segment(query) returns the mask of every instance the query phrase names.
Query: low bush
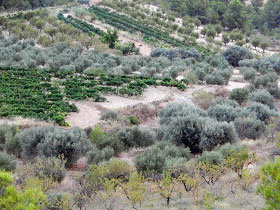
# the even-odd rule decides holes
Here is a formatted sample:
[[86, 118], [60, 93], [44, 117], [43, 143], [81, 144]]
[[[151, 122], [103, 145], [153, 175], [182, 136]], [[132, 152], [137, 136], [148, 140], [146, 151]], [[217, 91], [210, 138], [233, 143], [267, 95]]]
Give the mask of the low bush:
[[210, 120], [205, 120], [205, 123], [202, 130], [201, 137], [199, 144], [200, 151], [211, 150], [216, 146], [225, 144], [227, 143], [231, 143], [231, 144], [236, 142], [238, 138], [234, 125], [230, 123], [230, 124], [226, 122], [217, 122]]
[[213, 103], [214, 101], [214, 95], [213, 93], [201, 90], [197, 91], [196, 91], [191, 95], [193, 96], [193, 100], [197, 105], [203, 109], [207, 110]]
[[140, 121], [137, 117], [133, 116], [128, 116], [127, 118], [129, 121], [131, 125], [136, 125], [136, 126], [140, 124]]
[[203, 162], [205, 163], [217, 165], [224, 164], [227, 157], [233, 153], [237, 151], [239, 151], [243, 148], [240, 144], [236, 143], [234, 144], [226, 143], [228, 144], [220, 145], [216, 146], [212, 151], [205, 151], [200, 155], [196, 157], [196, 162]]
[[252, 53], [245, 47], [237, 46], [233, 46], [226, 49], [223, 55], [225, 58], [231, 65], [236, 67], [239, 66], [239, 61], [246, 59], [251, 59], [252, 57]]
[[196, 114], [200, 116], [207, 116], [207, 112], [197, 107], [188, 105], [189, 104], [183, 103], [169, 103], [164, 109], [160, 110], [159, 114], [160, 120], [160, 124], [168, 124], [174, 117], [181, 116], [181, 117], [186, 116], [190, 114]]
[[98, 147], [93, 147], [87, 154], [87, 163], [90, 164], [97, 164], [101, 162], [106, 161], [113, 157], [115, 152], [113, 148], [109, 146], [106, 147], [102, 149], [103, 150], [96, 148]]
[[264, 122], [261, 121], [254, 118], [248, 117], [244, 117], [246, 118], [239, 118], [235, 119], [234, 123], [236, 130], [237, 133], [240, 139], [244, 139], [247, 138], [252, 139], [256, 139], [263, 135], [263, 132], [264, 134], [266, 128]]
[[65, 177], [66, 172], [65, 165], [65, 161], [61, 159], [54, 157], [47, 158], [43, 157], [44, 158], [37, 158], [36, 162], [32, 164], [33, 171], [34, 175], [35, 176], [41, 179], [49, 178], [58, 183], [62, 182]]
[[154, 173], [160, 173], [160, 174], [165, 170], [167, 170], [173, 167], [170, 163], [173, 162], [173, 163], [179, 160], [180, 158], [180, 162], [182, 161], [186, 163], [190, 157], [190, 150], [187, 148], [181, 148], [171, 144], [172, 143], [164, 142], [160, 142], [152, 147], [149, 151], [144, 152], [137, 155], [135, 159], [135, 166], [137, 170], [137, 171], [145, 173], [146, 175], [150, 175]]
[[258, 119], [264, 122], [266, 122], [269, 118], [279, 116], [279, 115], [275, 110], [271, 110], [268, 106], [257, 102], [255, 102], [251, 105], [246, 107], [245, 110], [246, 111], [247, 111]]
[[71, 203], [69, 197], [66, 193], [60, 192], [53, 192], [47, 195], [47, 199], [48, 203], [47, 202], [46, 210], [63, 209], [70, 209], [71, 207]]
[[20, 158], [22, 150], [19, 137], [19, 134], [18, 134], [14, 136], [11, 133], [6, 135], [5, 150], [8, 154], [14, 155], [18, 158]]
[[242, 70], [244, 79], [247, 81], [253, 81], [255, 79], [257, 71], [255, 69], [251, 68], [243, 68]]
[[249, 94], [249, 99], [254, 102], [258, 102], [268, 106], [272, 109], [276, 108], [275, 107], [274, 100], [273, 96], [267, 91], [262, 89], [261, 90], [257, 90]]
[[217, 98], [214, 104], [215, 105], [224, 105], [231, 106], [235, 108], [239, 106], [237, 102], [235, 100], [227, 99], [229, 98], [220, 97], [218, 98]]
[[91, 131], [89, 134], [89, 136], [93, 143], [97, 141], [98, 141], [98, 139], [102, 138], [102, 137], [104, 134], [105, 133], [101, 130], [99, 126], [95, 126]]
[[249, 93], [248, 89], [244, 88], [236, 88], [232, 90], [229, 97], [232, 100], [234, 100], [240, 104], [241, 104], [245, 103], [248, 99]]
[[117, 133], [117, 136], [120, 141], [124, 144], [127, 149], [133, 147], [146, 147], [152, 145], [155, 141], [155, 135], [152, 131], [148, 130], [139, 129], [138, 127], [134, 126], [135, 127], [130, 127], [124, 128]]
[[118, 113], [114, 111], [110, 110], [106, 111], [101, 114], [101, 118], [99, 119], [104, 120], [110, 120], [114, 121], [118, 120]]
[[173, 107], [172, 106], [165, 108], [168, 110], [163, 110], [161, 116], [167, 120], [161, 121], [161, 125], [158, 131], [158, 135], [160, 139], [168, 141], [174, 143], [178, 145], [183, 144], [188, 147], [189, 147], [192, 152], [200, 152], [201, 150], [210, 149], [214, 147], [219, 144], [223, 144], [229, 142], [231, 143], [235, 141], [237, 137], [235, 130], [233, 126], [225, 122], [218, 122], [211, 118], [204, 116], [199, 115], [199, 112], [191, 112], [191, 110], [196, 110], [193, 108], [189, 108], [181, 109], [180, 112], [173, 112], [173, 116], [167, 117], [163, 115], [170, 113]]
[[104, 150], [102, 149], [109, 147], [113, 149], [114, 153], [114, 155], [118, 155], [120, 153], [125, 150], [125, 146], [123, 142], [117, 137], [118, 136], [112, 133], [106, 133], [100, 138], [95, 141], [95, 143], [96, 147], [100, 150]]
[[25, 160], [31, 160], [38, 156], [52, 157], [52, 156], [56, 157], [63, 156], [66, 160], [68, 164], [72, 163], [79, 159], [82, 154], [85, 154], [89, 147], [89, 142], [83, 130], [75, 127], [65, 131], [59, 128], [55, 127], [32, 127], [22, 132], [19, 137], [23, 152], [22, 153]]
[[7, 135], [8, 133], [9, 135], [10, 136], [15, 136], [19, 130], [20, 129], [16, 126], [6, 124], [2, 124], [1, 126], [0, 124], [0, 144], [3, 144], [4, 145], [6, 141]]
[[227, 83], [222, 75], [218, 72], [214, 72], [210, 74], [205, 76], [205, 80], [206, 84], [217, 85], [226, 85]]
[[9, 155], [5, 153], [1, 152], [0, 153], [0, 170], [9, 171], [14, 171], [16, 168], [16, 161]]
[[130, 174], [131, 170], [131, 168], [129, 164], [125, 161], [123, 161], [115, 158], [103, 163], [101, 166], [103, 166], [107, 169], [105, 177], [109, 179], [115, 178], [113, 179], [123, 178]]
[[280, 184], [279, 176], [280, 172], [280, 158], [276, 157], [274, 162], [270, 162], [266, 163], [263, 167], [260, 168], [260, 174], [261, 182], [258, 188], [258, 192], [263, 195], [266, 201], [266, 206], [267, 204], [268, 209], [279, 209], [279, 204], [280, 200], [279, 196]]
[[234, 108], [233, 106], [222, 104], [216, 104], [218, 105], [211, 106], [208, 110], [208, 112], [209, 116], [219, 121], [225, 121], [229, 122], [233, 121], [238, 117], [240, 116], [240, 111], [242, 111], [238, 108]]

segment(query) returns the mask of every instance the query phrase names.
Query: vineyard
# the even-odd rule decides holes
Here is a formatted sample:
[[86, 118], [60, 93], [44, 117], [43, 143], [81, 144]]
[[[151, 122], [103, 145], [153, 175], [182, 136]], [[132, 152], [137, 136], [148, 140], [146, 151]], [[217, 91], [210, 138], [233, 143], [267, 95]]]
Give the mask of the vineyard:
[[132, 33], [136, 32], [140, 32], [144, 34], [144, 39], [147, 39], [151, 37], [169, 44], [172, 46], [177, 47], [183, 47], [188, 49], [192, 47], [196, 48], [201, 52], [206, 55], [210, 55], [210, 50], [198, 45], [197, 43], [189, 43], [187, 44], [182, 41], [172, 37], [169, 34], [162, 31], [154, 27], [152, 28], [148, 26], [146, 26], [142, 23], [126, 16], [127, 15], [122, 15], [112, 12], [108, 12], [104, 9], [94, 6], [93, 6], [88, 10], [90, 11], [94, 13], [95, 13], [98, 18], [99, 19], [112, 26], [120, 30], [127, 31]]
[[158, 85], [176, 87], [182, 90], [186, 89], [187, 80], [178, 81], [167, 78], [162, 80], [140, 76], [108, 75], [110, 74], [93, 75], [77, 74], [73, 71], [63, 71], [59, 72], [55, 70], [42, 70], [18, 68], [6, 67], [0, 67], [0, 92], [1, 96], [0, 103], [0, 117], [8, 117], [17, 116], [30, 117], [45, 120], [52, 121], [60, 125], [66, 126], [65, 118], [69, 112], [78, 112], [77, 107], [73, 104], [69, 103], [70, 100], [80, 100], [91, 99], [97, 102], [106, 101], [102, 94], [115, 94], [125, 96], [130, 96], [141, 95], [148, 85], [160, 86]]
[[65, 18], [62, 13], [58, 14], [58, 19], [63, 21], [68, 24], [70, 24], [74, 27], [80, 30], [81, 30], [86, 33], [92, 33], [96, 34], [100, 36], [102, 36], [106, 33], [102, 31], [102, 30], [91, 25], [87, 23], [86, 22], [79, 19], [75, 18], [70, 15], [66, 18]]

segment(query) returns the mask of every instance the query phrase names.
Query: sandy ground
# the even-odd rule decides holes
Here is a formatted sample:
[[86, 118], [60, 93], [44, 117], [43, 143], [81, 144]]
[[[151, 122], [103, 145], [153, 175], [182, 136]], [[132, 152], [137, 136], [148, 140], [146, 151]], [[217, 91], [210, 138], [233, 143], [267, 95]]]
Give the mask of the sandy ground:
[[102, 1], [103, 0], [90, 0], [90, 6], [95, 5]]
[[75, 104], [77, 107], [79, 111], [78, 113], [71, 113], [67, 116], [66, 121], [70, 123], [72, 127], [73, 126], [77, 126], [83, 128], [97, 124], [99, 121], [100, 115], [100, 111], [96, 108], [95, 103], [91, 102], [83, 101], [85, 102], [75, 102]]

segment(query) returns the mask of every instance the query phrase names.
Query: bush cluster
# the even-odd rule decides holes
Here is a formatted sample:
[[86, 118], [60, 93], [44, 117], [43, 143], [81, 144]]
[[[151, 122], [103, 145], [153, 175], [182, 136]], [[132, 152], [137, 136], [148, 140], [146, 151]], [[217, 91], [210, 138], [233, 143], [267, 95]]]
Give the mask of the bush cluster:
[[236, 141], [237, 137], [234, 126], [226, 122], [219, 122], [211, 118], [207, 117], [207, 114], [203, 111], [197, 108], [190, 106], [186, 104], [180, 104], [174, 103], [169, 105], [168, 105], [166, 109], [162, 110], [160, 114], [160, 120], [161, 126], [159, 129], [159, 137], [164, 140], [172, 142], [176, 144], [183, 144], [188, 147], [189, 147], [192, 152], [196, 152], [206, 150], [210, 150], [214, 148], [217, 144], [223, 144], [228, 142], [232, 143]]
[[232, 47], [227, 48], [223, 55], [224, 55], [225, 58], [229, 63], [230, 64], [235, 67], [239, 66], [239, 61], [247, 59], [251, 59], [252, 57], [252, 53], [245, 47], [236, 46], [232, 46]]
[[63, 130], [59, 128], [55, 127], [32, 127], [25, 130], [20, 134], [19, 138], [22, 149], [22, 155], [25, 160], [31, 160], [38, 156], [49, 157], [56, 157], [63, 156], [66, 160], [69, 165], [79, 159], [82, 154], [86, 153], [89, 147], [89, 142], [83, 130], [75, 127], [68, 130]]
[[177, 147], [171, 143], [162, 141], [163, 142], [158, 143], [152, 147], [151, 148], [151, 149], [136, 156], [135, 160], [135, 164], [137, 171], [145, 172], [148, 176], [154, 173], [161, 173], [165, 170], [172, 169], [172, 167], [177, 166], [173, 164], [180, 162], [183, 164], [187, 162], [187, 161], [190, 157], [190, 150], [187, 148], [183, 148]]

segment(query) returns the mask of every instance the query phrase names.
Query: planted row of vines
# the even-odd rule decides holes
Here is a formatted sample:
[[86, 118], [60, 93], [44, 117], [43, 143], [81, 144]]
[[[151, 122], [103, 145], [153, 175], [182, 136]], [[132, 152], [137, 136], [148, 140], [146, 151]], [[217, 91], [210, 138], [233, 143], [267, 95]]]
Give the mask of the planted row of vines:
[[152, 85], [157, 86], [161, 85], [166, 86], [176, 87], [182, 90], [186, 89], [187, 80], [178, 81], [167, 78], [162, 80], [158, 80], [154, 78], [143, 77], [139, 76], [114, 75], [110, 74], [94, 75], [77, 74], [73, 71], [63, 71], [59, 72], [55, 70], [42, 70], [7, 67], [0, 67], [0, 117], [8, 117], [17, 116], [30, 117], [54, 122], [60, 125], [66, 125], [65, 118], [69, 112], [78, 112], [77, 107], [73, 104], [69, 103], [70, 100], [84, 100], [89, 98], [96, 102], [106, 101], [102, 94], [112, 94], [130, 96], [141, 95], [147, 86]]
[[87, 22], [81, 20], [73, 17], [70, 14], [66, 19], [62, 13], [58, 14], [58, 19], [63, 21], [68, 24], [70, 24], [74, 27], [86, 33], [92, 34], [90, 33], [92, 33], [96, 34], [100, 36], [102, 36], [106, 33], [101, 30], [102, 29], [97, 28], [92, 25], [87, 23]]
[[140, 32], [144, 34], [144, 38], [147, 38], [152, 37], [160, 41], [162, 41], [171, 45], [175, 47], [181, 47], [188, 48], [195, 47], [201, 52], [206, 55], [207, 55], [211, 54], [209, 50], [203, 47], [198, 45], [197, 43], [187, 44], [180, 40], [172, 37], [169, 34], [162, 31], [154, 27], [152, 28], [148, 26], [146, 26], [142, 23], [126, 16], [127, 15], [120, 15], [116, 13], [112, 12], [109, 12], [104, 9], [94, 6], [93, 6], [88, 10], [94, 13], [98, 18], [99, 19], [112, 26], [120, 30], [132, 32], [130, 33], [139, 32]]

